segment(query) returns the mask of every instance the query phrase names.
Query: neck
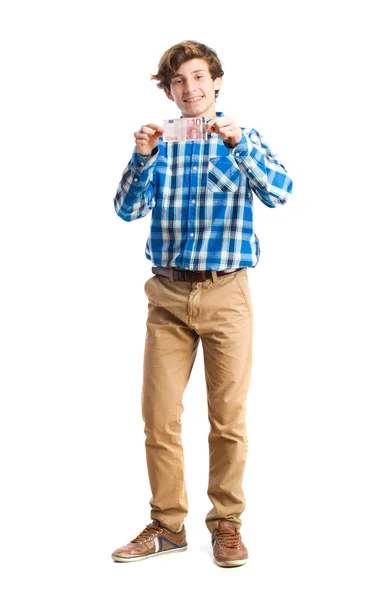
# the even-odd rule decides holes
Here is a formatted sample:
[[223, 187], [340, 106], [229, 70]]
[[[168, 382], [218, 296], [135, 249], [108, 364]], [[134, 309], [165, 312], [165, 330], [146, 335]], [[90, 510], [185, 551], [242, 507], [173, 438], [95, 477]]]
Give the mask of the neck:
[[182, 117], [185, 118], [191, 118], [204, 117], [208, 120], [216, 117], [217, 116], [215, 111], [206, 111], [206, 112], [199, 114], [188, 114], [182, 113]]

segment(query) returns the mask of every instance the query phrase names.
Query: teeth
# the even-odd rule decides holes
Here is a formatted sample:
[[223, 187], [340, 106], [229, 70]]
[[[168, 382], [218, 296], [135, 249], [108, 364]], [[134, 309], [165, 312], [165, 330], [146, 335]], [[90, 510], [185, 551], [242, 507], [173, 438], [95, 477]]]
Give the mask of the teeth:
[[203, 97], [199, 97], [195, 98], [186, 100], [186, 102], [191, 102], [196, 101], [202, 98]]

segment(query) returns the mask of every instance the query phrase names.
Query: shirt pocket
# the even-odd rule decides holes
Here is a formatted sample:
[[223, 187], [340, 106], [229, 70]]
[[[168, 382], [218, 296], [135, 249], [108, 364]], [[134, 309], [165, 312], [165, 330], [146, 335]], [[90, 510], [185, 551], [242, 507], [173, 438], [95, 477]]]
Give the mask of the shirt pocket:
[[239, 187], [240, 171], [237, 165], [229, 158], [225, 156], [220, 157], [210, 157], [209, 160], [207, 178], [207, 189], [213, 192], [219, 192], [224, 193], [237, 191]]

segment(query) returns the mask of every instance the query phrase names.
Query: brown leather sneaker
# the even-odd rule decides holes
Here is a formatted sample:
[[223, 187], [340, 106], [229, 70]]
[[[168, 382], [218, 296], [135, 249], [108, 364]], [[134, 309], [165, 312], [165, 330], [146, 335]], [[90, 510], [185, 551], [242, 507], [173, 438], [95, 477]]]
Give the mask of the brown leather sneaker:
[[129, 562], [141, 560], [161, 554], [187, 550], [186, 534], [184, 525], [180, 532], [176, 533], [162, 526], [158, 520], [153, 520], [139, 535], [130, 542], [114, 551], [111, 555], [114, 561], [121, 562]]
[[245, 563], [248, 557], [248, 553], [247, 549], [243, 543], [240, 532], [238, 531], [235, 523], [227, 520], [219, 520], [219, 528], [212, 533], [212, 544], [215, 561], [218, 566], [227, 567], [241, 566]]

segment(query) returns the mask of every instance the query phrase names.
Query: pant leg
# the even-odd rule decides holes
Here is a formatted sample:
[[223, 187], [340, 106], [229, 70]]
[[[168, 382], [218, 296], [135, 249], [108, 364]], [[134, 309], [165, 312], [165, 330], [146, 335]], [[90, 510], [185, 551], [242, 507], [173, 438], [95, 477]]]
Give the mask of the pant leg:
[[252, 359], [253, 317], [248, 281], [247, 268], [230, 276], [223, 282], [219, 279], [217, 283], [211, 284], [208, 289], [210, 293], [205, 312], [202, 316], [202, 323], [207, 323], [207, 329], [203, 329], [201, 337], [203, 347], [208, 401], [208, 411], [210, 426], [209, 441], [209, 472], [208, 495], [213, 506], [206, 518], [206, 524], [210, 532], [217, 528], [219, 519], [226, 519], [234, 522], [241, 528], [241, 514], [245, 508], [245, 501], [242, 484], [247, 455], [248, 441], [246, 430], [246, 398], [250, 380]]
[[188, 503], [184, 475], [184, 458], [181, 437], [181, 415], [183, 411], [182, 397], [190, 376], [197, 352], [199, 337], [197, 333], [186, 324], [187, 314], [187, 298], [192, 285], [187, 282], [171, 282], [166, 278], [156, 275], [145, 283], [145, 292], [149, 300], [144, 357], [144, 365], [142, 395], [142, 414], [145, 425], [145, 446], [148, 472], [152, 496], [150, 502], [152, 519], [157, 519], [173, 531], [180, 531], [188, 511]]

